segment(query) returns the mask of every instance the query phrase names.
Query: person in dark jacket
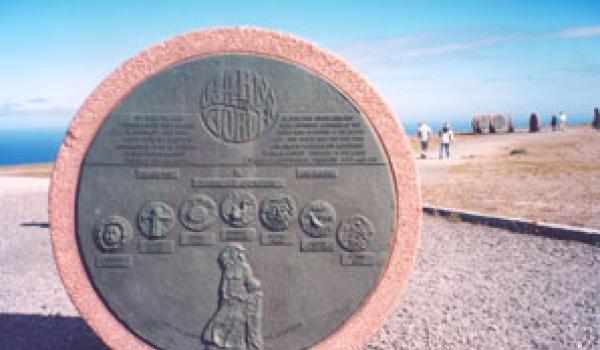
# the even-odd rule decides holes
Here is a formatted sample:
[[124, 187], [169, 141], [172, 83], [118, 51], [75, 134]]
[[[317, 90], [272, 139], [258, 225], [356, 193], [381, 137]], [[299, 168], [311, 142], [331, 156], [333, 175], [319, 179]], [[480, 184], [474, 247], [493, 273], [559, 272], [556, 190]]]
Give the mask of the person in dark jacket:
[[454, 139], [454, 134], [448, 122], [447, 121], [439, 132], [440, 144], [440, 150], [439, 159], [443, 159], [445, 154], [445, 158], [450, 158], [450, 144]]

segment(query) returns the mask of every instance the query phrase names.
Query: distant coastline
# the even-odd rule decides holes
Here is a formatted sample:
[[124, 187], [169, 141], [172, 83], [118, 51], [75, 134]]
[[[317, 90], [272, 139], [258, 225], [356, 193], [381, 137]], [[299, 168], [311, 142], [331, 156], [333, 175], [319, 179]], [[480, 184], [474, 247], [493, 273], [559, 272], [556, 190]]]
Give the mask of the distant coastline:
[[[35, 128], [27, 129], [23, 128], [21, 129], [0, 129], [0, 166], [5, 166], [25, 164], [44, 163], [53, 162], [66, 132], [66, 128]], [[467, 119], [451, 119], [447, 120], [435, 119], [429, 119], [422, 120], [430, 125], [434, 132], [440, 129], [444, 122], [448, 121], [456, 132], [462, 133], [471, 131], [471, 118]], [[592, 120], [591, 114], [586, 116], [568, 116], [567, 125], [590, 125]], [[402, 122], [406, 133], [409, 135], [415, 135], [419, 121], [410, 120]], [[528, 124], [528, 117], [523, 117], [517, 118], [516, 116], [513, 120], [515, 128], [527, 128]], [[550, 121], [550, 117], [541, 117], [542, 126], [547, 127]]]

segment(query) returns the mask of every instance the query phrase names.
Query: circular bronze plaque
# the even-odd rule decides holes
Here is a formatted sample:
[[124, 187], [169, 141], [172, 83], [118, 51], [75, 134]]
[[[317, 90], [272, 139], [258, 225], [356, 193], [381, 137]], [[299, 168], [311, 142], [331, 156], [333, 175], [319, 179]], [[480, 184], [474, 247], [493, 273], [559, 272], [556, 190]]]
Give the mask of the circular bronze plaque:
[[371, 126], [347, 97], [325, 80], [292, 63], [256, 55], [226, 54], [193, 59], [167, 69], [142, 82], [108, 115], [85, 156], [79, 180], [76, 217], [78, 242], [86, 270], [99, 296], [111, 312], [133, 333], [156, 348], [166, 349], [200, 349], [273, 350], [310, 348], [340, 327], [360, 306], [380, 277], [392, 243], [395, 216], [394, 189], [388, 161]]
[[67, 292], [83, 318], [108, 346], [115, 349], [290, 350], [361, 350], [389, 314], [406, 285], [415, 258], [420, 229], [421, 211], [416, 172], [407, 139], [388, 107], [370, 85], [342, 61], [302, 39], [267, 30], [252, 28], [214, 28], [174, 37], [137, 54], [111, 73], [86, 100], [73, 120], [56, 160], [50, 192], [49, 218], [56, 262]]

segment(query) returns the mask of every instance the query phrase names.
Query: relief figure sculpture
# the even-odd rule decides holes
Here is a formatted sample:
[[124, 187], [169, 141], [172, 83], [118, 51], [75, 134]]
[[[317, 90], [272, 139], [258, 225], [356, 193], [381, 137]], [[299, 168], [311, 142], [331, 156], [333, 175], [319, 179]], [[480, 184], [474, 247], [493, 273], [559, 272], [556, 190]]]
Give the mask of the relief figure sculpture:
[[204, 329], [202, 339], [206, 346], [206, 350], [261, 350], [263, 346], [261, 317], [262, 313], [262, 292], [260, 283], [253, 275], [251, 268], [246, 259], [243, 246], [236, 244], [232, 244], [223, 248], [219, 255], [218, 260], [222, 271], [222, 275], [219, 290], [219, 299], [218, 308]]

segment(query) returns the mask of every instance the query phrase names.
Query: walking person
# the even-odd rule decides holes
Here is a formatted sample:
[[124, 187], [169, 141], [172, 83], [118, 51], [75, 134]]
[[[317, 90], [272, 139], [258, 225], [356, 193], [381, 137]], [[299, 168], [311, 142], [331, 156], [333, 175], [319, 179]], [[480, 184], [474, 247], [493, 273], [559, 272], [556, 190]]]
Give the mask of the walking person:
[[559, 129], [564, 131], [566, 128], [566, 123], [567, 117], [565, 112], [563, 111], [561, 111], [559, 115], [560, 126]]
[[558, 117], [557, 119], [556, 115], [552, 115], [551, 119], [551, 123], [552, 131], [556, 131], [557, 129]]
[[448, 122], [445, 122], [442, 128], [439, 132], [440, 142], [440, 150], [439, 159], [443, 159], [445, 154], [445, 158], [450, 158], [450, 144], [454, 139], [454, 134]]
[[418, 126], [417, 133], [417, 137], [419, 138], [421, 147], [421, 155], [420, 155], [422, 159], [426, 159], [427, 158], [427, 154], [428, 146], [430, 138], [432, 135], [432, 131], [430, 127], [424, 122], [420, 122]]

